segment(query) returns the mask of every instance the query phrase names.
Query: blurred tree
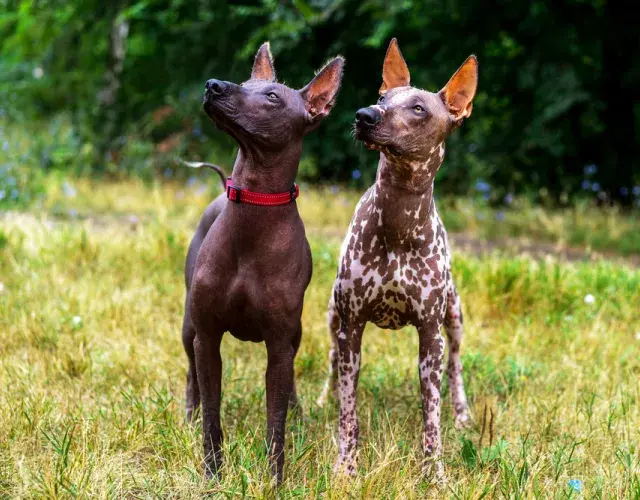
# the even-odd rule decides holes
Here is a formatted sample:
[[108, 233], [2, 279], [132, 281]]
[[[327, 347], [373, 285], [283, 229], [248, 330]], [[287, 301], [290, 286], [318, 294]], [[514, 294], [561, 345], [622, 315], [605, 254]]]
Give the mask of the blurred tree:
[[[209, 143], [231, 152], [233, 144], [221, 134], [213, 134], [199, 108], [203, 82], [213, 76], [240, 82], [248, 77], [252, 55], [263, 40], [271, 40], [280, 79], [301, 88], [326, 59], [340, 52], [348, 59], [344, 83], [332, 119], [307, 139], [304, 175], [311, 179], [347, 180], [358, 177], [371, 182], [375, 171], [376, 159], [350, 138], [354, 111], [376, 101], [385, 47], [392, 36], [397, 36], [412, 73], [412, 84], [437, 91], [469, 53], [477, 53], [480, 63], [480, 85], [473, 116], [449, 141], [447, 159], [438, 178], [439, 189], [468, 193], [479, 178], [495, 186], [490, 195], [497, 200], [510, 191], [548, 192], [558, 198], [564, 193], [604, 190], [623, 201], [632, 201], [633, 184], [640, 184], [638, 124], [640, 120], [640, 47], [636, 33], [637, 13], [612, 0], [564, 0], [560, 2], [503, 0], [496, 4], [481, 0], [458, 1], [368, 0], [263, 0], [259, 2], [199, 0], [119, 0], [111, 2], [92, 0], [0, 0], [0, 99], [25, 113], [44, 115], [67, 109], [73, 111], [78, 131], [94, 143], [118, 147], [132, 131], [159, 144], [181, 130], [210, 134], [212, 142], [196, 142], [193, 153], [206, 154]], [[20, 107], [10, 100], [23, 98]]]

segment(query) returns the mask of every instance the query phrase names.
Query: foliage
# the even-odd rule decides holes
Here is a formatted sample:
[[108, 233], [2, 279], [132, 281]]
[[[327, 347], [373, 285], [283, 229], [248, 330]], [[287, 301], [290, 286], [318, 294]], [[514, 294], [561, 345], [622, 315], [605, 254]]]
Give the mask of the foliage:
[[33, 157], [26, 152], [36, 153], [29, 147], [34, 144], [23, 134], [8, 125], [4, 119], [0, 118], [0, 210], [7, 209], [23, 208], [29, 206], [38, 201], [44, 196], [45, 189], [43, 176], [40, 171], [30, 169], [28, 164]]
[[[162, 151], [228, 162], [235, 144], [212, 128], [200, 109], [203, 81], [213, 76], [239, 81], [248, 77], [252, 55], [263, 40], [270, 38], [281, 80], [301, 88], [328, 57], [340, 52], [348, 58], [345, 80], [333, 117], [307, 140], [304, 174], [308, 180], [372, 181], [376, 165], [375, 156], [354, 143], [349, 135], [354, 109], [375, 102], [384, 51], [390, 38], [397, 35], [416, 85], [433, 90], [440, 88], [469, 53], [476, 53], [480, 61], [480, 86], [472, 117], [450, 140], [447, 158], [438, 181], [445, 192], [469, 192], [479, 177], [496, 186], [491, 201], [500, 203], [506, 194], [527, 192], [561, 201], [574, 194], [634, 203], [633, 187], [640, 193], [638, 146], [640, 110], [633, 99], [640, 80], [635, 25], [625, 19], [625, 9], [614, 2], [574, 0], [552, 5], [542, 0], [507, 3], [498, 8], [479, 0], [464, 3], [403, 0], [298, 0], [290, 2], [263, 0], [257, 3], [184, 0], [53, 1], [3, 0], [0, 16], [0, 107], [5, 114], [28, 120], [70, 110], [76, 134], [83, 145], [90, 143], [92, 168], [135, 170], [136, 161], [127, 161], [131, 142], [162, 146]], [[116, 101], [106, 112], [100, 100], [113, 65], [113, 27], [128, 25], [127, 48]]]

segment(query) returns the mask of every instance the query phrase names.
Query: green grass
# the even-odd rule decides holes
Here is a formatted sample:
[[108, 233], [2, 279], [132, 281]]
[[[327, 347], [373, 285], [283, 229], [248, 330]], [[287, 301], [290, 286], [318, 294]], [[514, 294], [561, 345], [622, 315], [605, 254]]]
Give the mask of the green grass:
[[[156, 497], [195, 498], [207, 493], [222, 497], [272, 497], [265, 455], [264, 346], [238, 342], [227, 335], [223, 343], [223, 421], [226, 463], [222, 482], [204, 483], [201, 473], [201, 433], [183, 422], [186, 361], [179, 336], [184, 294], [182, 267], [189, 239], [211, 192], [172, 185], [149, 187], [135, 181], [114, 184], [73, 181], [76, 194], [68, 197], [52, 179], [45, 199], [28, 212], [5, 214], [0, 220], [0, 410], [0, 497]], [[417, 338], [412, 328], [393, 333], [369, 327], [365, 335], [359, 398], [361, 457], [358, 477], [350, 482], [334, 477], [330, 470], [337, 453], [335, 405], [320, 410], [314, 403], [325, 380], [329, 340], [325, 322], [326, 306], [337, 263], [338, 247], [358, 195], [353, 192], [306, 191], [299, 201], [314, 253], [314, 277], [307, 293], [303, 318], [304, 335], [295, 370], [306, 420], [289, 419], [285, 481], [278, 494], [283, 497], [451, 497], [579, 497], [568, 481], [582, 480], [584, 497], [639, 498], [640, 490], [640, 270], [611, 262], [567, 263], [494, 254], [483, 258], [456, 252], [453, 272], [464, 303], [466, 334], [463, 344], [463, 364], [475, 425], [464, 433], [454, 429], [448, 395], [444, 401], [442, 426], [448, 483], [439, 490], [420, 475], [421, 412], [417, 373]], [[493, 430], [481, 439], [484, 408], [495, 411]], [[466, 218], [445, 205], [444, 219]], [[566, 216], [539, 212], [539, 218], [566, 220]], [[596, 299], [592, 305], [584, 301], [589, 293]], [[624, 225], [636, 222], [619, 217]]]
[[[533, 204], [524, 198], [515, 198], [510, 207], [493, 208], [481, 199], [446, 197], [438, 202], [442, 218], [450, 233], [463, 233], [468, 237], [491, 241], [516, 240], [522, 243], [543, 243], [561, 248], [579, 248], [587, 255], [628, 256], [640, 262], [640, 210], [624, 211], [618, 206], [599, 208], [587, 202], [576, 202], [572, 207], [561, 209], [547, 209]], [[62, 218], [102, 216], [111, 219], [135, 214], [144, 218], [164, 217], [188, 223], [197, 220], [203, 207], [219, 189], [217, 176], [205, 171], [191, 186], [173, 181], [151, 183], [133, 179], [106, 183], [85, 178], [68, 181], [61, 173], [45, 176], [41, 182], [44, 194], [38, 202], [28, 205]], [[308, 228], [320, 234], [341, 239], [362, 191], [337, 187], [304, 187], [301, 211]], [[76, 196], [69, 196], [64, 189], [65, 184], [71, 185]]]
[[587, 252], [594, 251], [627, 255], [640, 254], [640, 210], [622, 211], [618, 206], [597, 208], [585, 201], [576, 201], [573, 206], [562, 209], [549, 210], [534, 204], [523, 198], [516, 198], [512, 205], [504, 209], [492, 209], [478, 200], [459, 198], [448, 198], [440, 205], [446, 208], [443, 219], [449, 230], [463, 231], [488, 240], [497, 240], [504, 237], [522, 238], [533, 242], [540, 241], [571, 247], [584, 247]]

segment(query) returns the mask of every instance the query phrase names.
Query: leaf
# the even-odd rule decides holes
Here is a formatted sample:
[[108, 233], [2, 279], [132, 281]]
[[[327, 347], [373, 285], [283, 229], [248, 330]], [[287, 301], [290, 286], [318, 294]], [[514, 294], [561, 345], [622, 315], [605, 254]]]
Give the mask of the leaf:
[[302, 0], [293, 0], [293, 4], [303, 17], [308, 21], [312, 21], [315, 16], [316, 16], [316, 12], [310, 7], [308, 3]]
[[478, 454], [475, 444], [470, 440], [465, 437], [461, 437], [462, 444], [461, 455], [464, 464], [470, 469], [475, 468], [477, 464]]

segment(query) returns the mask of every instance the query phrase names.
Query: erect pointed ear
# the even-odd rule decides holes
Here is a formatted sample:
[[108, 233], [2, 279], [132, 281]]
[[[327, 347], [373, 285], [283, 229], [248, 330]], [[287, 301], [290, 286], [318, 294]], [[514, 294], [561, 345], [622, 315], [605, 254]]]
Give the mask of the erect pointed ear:
[[393, 38], [388, 47], [383, 65], [383, 73], [382, 71], [383, 83], [379, 90], [380, 95], [390, 90], [397, 87], [410, 86], [410, 73], [407, 65], [400, 51], [398, 44], [397, 39]]
[[475, 55], [470, 55], [451, 78], [444, 88], [439, 93], [454, 121], [459, 122], [470, 115], [472, 110], [472, 102], [477, 90], [478, 76], [478, 62]]
[[315, 123], [328, 115], [335, 102], [335, 98], [339, 90], [341, 84], [345, 59], [341, 56], [337, 56], [326, 64], [317, 74], [300, 92], [305, 104], [305, 108]]
[[270, 43], [267, 41], [261, 45], [256, 55], [251, 75], [251, 79], [258, 79], [270, 81], [275, 81], [276, 77], [275, 69], [273, 63], [273, 58], [270, 49]]

